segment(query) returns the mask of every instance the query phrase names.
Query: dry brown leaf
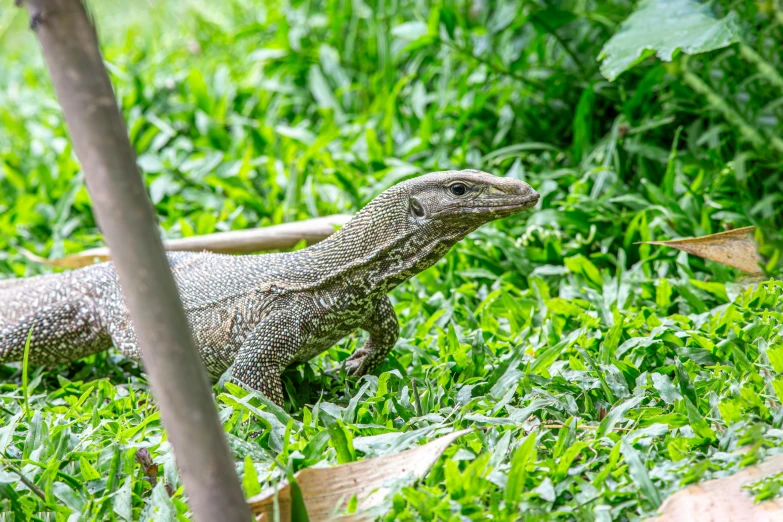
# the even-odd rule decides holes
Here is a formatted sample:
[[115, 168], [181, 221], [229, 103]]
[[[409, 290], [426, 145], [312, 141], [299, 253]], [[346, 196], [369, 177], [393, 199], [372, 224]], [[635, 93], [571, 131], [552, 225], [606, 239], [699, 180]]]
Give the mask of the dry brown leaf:
[[[461, 430], [436, 439], [426, 444], [395, 454], [328, 468], [309, 468], [296, 473], [295, 478], [302, 492], [310, 522], [321, 522], [338, 520], [342, 522], [371, 520], [374, 518], [360, 512], [381, 504], [388, 490], [384, 485], [388, 481], [412, 475], [416, 478], [424, 477], [448, 446], [460, 437], [473, 430]], [[247, 500], [258, 522], [272, 522], [275, 488], [268, 489]], [[286, 481], [277, 488], [281, 522], [290, 520], [290, 488]], [[334, 513], [343, 510], [353, 495], [357, 496], [358, 510], [352, 515], [338, 517]]]
[[659, 509], [660, 516], [647, 522], [770, 522], [783, 520], [783, 499], [775, 499], [756, 504], [750, 491], [742, 488], [760, 480], [783, 471], [783, 454], [778, 454], [766, 461], [730, 476], [690, 486], [675, 493], [665, 500]]
[[746, 227], [725, 232], [694, 238], [665, 241], [654, 241], [644, 242], [644, 244], [660, 245], [667, 246], [747, 272], [753, 274], [759, 274], [763, 272], [759, 266], [761, 259], [758, 254], [758, 248], [754, 238], [755, 227]]
[[[290, 249], [303, 239], [310, 244], [323, 240], [334, 232], [336, 226], [343, 226], [352, 216], [338, 214], [330, 216], [254, 229], [224, 232], [164, 241], [164, 248], [169, 251], [185, 251], [200, 252], [205, 251], [228, 254], [245, 254], [267, 250]], [[109, 249], [104, 247], [87, 250], [58, 259], [44, 259], [22, 248], [18, 249], [31, 261], [59, 268], [79, 268], [99, 262], [107, 261], [110, 257]]]

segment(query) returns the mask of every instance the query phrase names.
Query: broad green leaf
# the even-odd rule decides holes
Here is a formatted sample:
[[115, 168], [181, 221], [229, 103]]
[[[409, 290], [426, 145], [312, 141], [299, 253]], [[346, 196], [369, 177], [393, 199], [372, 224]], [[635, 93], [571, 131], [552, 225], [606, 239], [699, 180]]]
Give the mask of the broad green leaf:
[[775, 393], [779, 401], [783, 402], [783, 377], [777, 377], [772, 380], [772, 386]]
[[328, 425], [327, 428], [330, 435], [331, 442], [337, 453], [337, 459], [339, 464], [343, 464], [353, 462], [356, 458], [351, 435], [342, 422], [338, 419]]
[[588, 283], [593, 285], [597, 288], [601, 288], [603, 284], [603, 280], [600, 272], [598, 269], [589, 259], [582, 255], [578, 255], [565, 260], [565, 264], [569, 271], [582, 275]]
[[62, 482], [55, 482], [53, 485], [53, 494], [65, 505], [78, 513], [82, 513], [84, 506], [84, 500], [80, 494], [69, 485]]
[[[722, 418], [728, 425], [739, 421], [742, 419], [742, 413], [743, 409], [740, 401], [735, 399], [725, 399], [718, 404], [718, 408]], [[773, 381], [773, 388], [777, 390], [775, 385], [775, 381]]]
[[545, 476], [543, 481], [533, 490], [541, 499], [551, 503], [555, 501], [557, 497], [551, 478], [549, 476]]
[[8, 445], [11, 441], [19, 421], [24, 412], [20, 412], [7, 420], [5, 425], [0, 430], [0, 455], [4, 455], [5, 452]]
[[671, 303], [671, 295], [672, 291], [670, 283], [667, 279], [659, 279], [656, 286], [656, 303], [659, 308], [664, 308], [668, 307]]
[[167, 491], [163, 482], [161, 481], [154, 487], [151, 496], [150, 510], [153, 518], [156, 522], [175, 522], [177, 511]]
[[621, 454], [621, 444], [615, 444], [609, 454], [609, 461], [602, 468], [597, 475], [595, 481], [596, 487], [600, 487], [611, 473], [615, 471], [618, 462]]
[[581, 347], [577, 346], [578, 351], [592, 371], [601, 383], [601, 387], [605, 395], [607, 401], [611, 403], [615, 402], [616, 398], [609, 385], [603, 371], [598, 366], [588, 352]]
[[654, 388], [657, 390], [661, 399], [668, 404], [673, 404], [675, 400], [681, 397], [681, 396], [669, 377], [660, 373], [654, 372], [651, 376]]
[[243, 468], [242, 485], [246, 496], [252, 496], [260, 493], [261, 489], [259, 482], [258, 475], [252, 461], [251, 457], [249, 455], [245, 457]]
[[553, 313], [568, 317], [577, 316], [583, 311], [580, 307], [562, 298], [554, 298], [546, 301], [547, 308]]
[[564, 339], [555, 345], [539, 353], [529, 369], [530, 372], [536, 374], [541, 374], [547, 370], [550, 366], [560, 355], [563, 351], [571, 347], [576, 341], [581, 333], [581, 329], [573, 332], [565, 339]]
[[132, 497], [131, 493], [132, 477], [128, 476], [121, 487], [117, 491], [113, 497], [112, 508], [115, 513], [127, 522], [132, 522]]
[[661, 504], [661, 498], [660, 493], [653, 483], [644, 462], [641, 459], [639, 452], [629, 443], [624, 438], [621, 443], [621, 451], [627, 464], [631, 478], [640, 489], [642, 493], [652, 505], [656, 508]]
[[562, 479], [566, 477], [569, 469], [576, 458], [584, 449], [588, 447], [587, 443], [579, 441], [568, 448], [558, 462], [556, 474], [558, 478]]
[[537, 435], [535, 431], [527, 436], [515, 451], [511, 459], [511, 466], [508, 473], [505, 495], [506, 502], [513, 503], [517, 503], [525, 488], [525, 484], [527, 475], [527, 467], [530, 462], [535, 460], [535, 446]]
[[41, 411], [35, 411], [28, 425], [28, 432], [25, 440], [23, 458], [29, 458], [31, 453], [35, 450], [40, 448], [44, 444], [46, 435], [43, 423], [43, 416]]
[[615, 425], [623, 419], [628, 411], [639, 405], [644, 398], [643, 396], [629, 398], [611, 409], [607, 415], [601, 422], [596, 432], [596, 438], [600, 438], [613, 429]]
[[690, 425], [696, 435], [700, 437], [706, 438], [711, 440], [715, 440], [715, 433], [701, 414], [696, 406], [686, 397], [684, 399], [687, 413]]
[[736, 41], [738, 33], [736, 17], [733, 13], [723, 19], [717, 19], [712, 13], [709, 6], [694, 0], [643, 0], [610, 40], [605, 44], [598, 57], [601, 62], [601, 72], [610, 81], [651, 55], [656, 55], [664, 61], [672, 61], [677, 52], [688, 54], [697, 54], [725, 47]]
[[[288, 478], [290, 490], [291, 514], [291, 520], [294, 521], [309, 522], [309, 518], [302, 491], [293, 473], [289, 471]], [[354, 504], [354, 511], [355, 509], [355, 502]]]
[[685, 398], [689, 399], [692, 404], [698, 404], [698, 398], [692, 381], [687, 371], [679, 358], [675, 358], [675, 367], [680, 391]]
[[715, 296], [724, 301], [728, 301], [728, 298], [725, 284], [708, 282], [692, 279], [690, 281], [695, 287], [705, 291]]
[[85, 457], [80, 457], [79, 461], [81, 470], [81, 476], [84, 481], [89, 481], [96, 480], [101, 478], [101, 474], [95, 469]]
[[780, 374], [783, 373], [783, 345], [780, 345], [769, 348], [766, 353], [770, 363], [776, 373]]

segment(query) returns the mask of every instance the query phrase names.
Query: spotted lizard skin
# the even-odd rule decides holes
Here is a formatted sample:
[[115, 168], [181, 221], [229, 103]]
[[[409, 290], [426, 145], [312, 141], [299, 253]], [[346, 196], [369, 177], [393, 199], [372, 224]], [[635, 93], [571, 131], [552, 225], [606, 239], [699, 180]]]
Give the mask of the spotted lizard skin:
[[[442, 258], [452, 246], [482, 224], [515, 214], [536, 204], [539, 196], [530, 186], [518, 180], [497, 177], [478, 171], [447, 171], [428, 174], [399, 183], [383, 192], [353, 217], [342, 229], [318, 244], [294, 252], [244, 256], [178, 252], [169, 254], [169, 260], [194, 337], [210, 376], [215, 379], [231, 367], [232, 381], [260, 391], [280, 405], [284, 401], [280, 372], [289, 365], [310, 360], [359, 327], [369, 333], [369, 340], [346, 360], [348, 373], [358, 376], [372, 371], [393, 348], [399, 333], [397, 317], [387, 295], [390, 290]], [[138, 361], [142, 356], [113, 264], [105, 263], [70, 272], [24, 279], [0, 281], [0, 362], [21, 361], [29, 331], [33, 329], [29, 358], [32, 365], [51, 365], [67, 362], [115, 346], [124, 356]]]

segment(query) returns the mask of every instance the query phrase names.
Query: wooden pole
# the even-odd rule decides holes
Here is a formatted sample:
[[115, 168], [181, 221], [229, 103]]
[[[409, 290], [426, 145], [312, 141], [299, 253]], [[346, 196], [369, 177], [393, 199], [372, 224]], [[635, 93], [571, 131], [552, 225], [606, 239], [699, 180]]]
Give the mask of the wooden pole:
[[207, 376], [192, 337], [157, 229], [153, 208], [148, 198], [99, 48], [96, 32], [81, 0], [24, 0], [31, 17], [31, 27], [37, 34], [59, 101], [62, 106], [75, 151], [82, 165], [97, 221], [109, 246], [141, 348], [143, 361], [170, 440], [195, 519], [202, 522], [249, 522], [251, 518], [214, 404]]

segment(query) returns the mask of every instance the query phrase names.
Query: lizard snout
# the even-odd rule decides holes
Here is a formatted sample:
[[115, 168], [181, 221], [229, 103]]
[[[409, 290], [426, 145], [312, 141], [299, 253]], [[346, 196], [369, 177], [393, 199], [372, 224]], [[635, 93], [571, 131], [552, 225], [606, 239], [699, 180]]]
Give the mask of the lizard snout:
[[506, 201], [510, 204], [518, 204], [523, 209], [532, 207], [539, 201], [540, 197], [539, 193], [533, 189], [530, 185], [522, 181], [510, 178], [498, 178], [498, 182], [492, 185], [487, 193], [491, 197], [501, 199]]

